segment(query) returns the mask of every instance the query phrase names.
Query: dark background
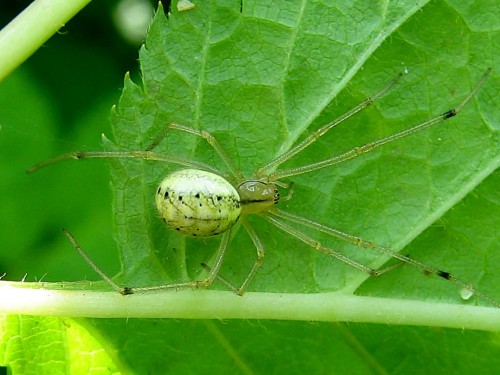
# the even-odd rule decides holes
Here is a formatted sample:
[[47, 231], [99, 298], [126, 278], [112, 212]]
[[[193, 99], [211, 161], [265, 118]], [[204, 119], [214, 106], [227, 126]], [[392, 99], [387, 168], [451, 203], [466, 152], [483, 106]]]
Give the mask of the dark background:
[[[112, 138], [109, 122], [111, 106], [118, 103], [125, 73], [130, 72], [133, 80], [140, 84], [138, 53], [142, 38], [130, 43], [120, 32], [114, 17], [119, 1], [101, 1], [91, 2], [56, 34], [0, 84], [0, 201], [3, 207], [0, 211], [0, 275], [5, 274], [2, 279], [16, 281], [22, 280], [71, 281], [90, 279], [98, 280], [89, 266], [78, 257], [60, 231], [63, 226], [69, 229], [84, 228], [74, 234], [88, 251], [110, 273], [116, 272], [120, 267], [112, 234], [112, 218], [108, 170], [106, 162], [74, 164], [70, 162], [59, 164], [30, 175], [24, 171], [32, 165], [62, 153], [77, 150], [101, 150], [101, 133]], [[29, 5], [31, 1], [1, 2], [0, 9], [0, 27], [4, 27]], [[158, 2], [150, 0], [151, 14]]]

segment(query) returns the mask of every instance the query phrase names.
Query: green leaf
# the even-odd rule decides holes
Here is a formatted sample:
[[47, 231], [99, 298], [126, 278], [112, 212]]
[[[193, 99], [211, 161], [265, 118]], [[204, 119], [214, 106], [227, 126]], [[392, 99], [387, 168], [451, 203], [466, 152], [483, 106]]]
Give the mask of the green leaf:
[[[461, 101], [488, 66], [494, 70], [482, 90], [457, 118], [338, 166], [285, 180], [296, 184], [293, 198], [281, 204], [284, 209], [393, 249], [426, 263], [453, 273], [493, 299], [500, 300], [498, 277], [499, 252], [498, 229], [499, 208], [498, 187], [498, 93], [499, 81], [498, 20], [493, 3], [476, 2], [468, 7], [461, 2], [408, 3], [348, 2], [341, 4], [310, 2], [298, 5], [281, 2], [243, 2], [243, 14], [239, 13], [239, 2], [230, 0], [199, 3], [192, 11], [173, 12], [167, 20], [161, 10], [156, 14], [140, 57], [144, 82], [140, 86], [126, 78], [124, 92], [112, 117], [113, 134], [105, 149], [142, 150], [172, 121], [212, 133], [247, 177], [319, 127], [379, 90], [400, 71], [408, 70], [401, 82], [376, 104], [340, 126], [284, 166], [298, 166], [314, 162], [409, 127], [449, 109]], [[201, 373], [270, 373], [334, 373], [499, 372], [498, 335], [489, 332], [355, 323], [347, 324], [233, 320], [223, 321], [200, 320], [128, 319], [75, 320], [89, 331], [123, 373]], [[455, 285], [425, 275], [407, 264], [375, 279], [304, 246], [258, 217], [250, 218], [266, 246], [266, 261], [248, 291], [289, 294], [318, 292], [326, 298], [339, 289], [343, 294], [385, 298], [388, 309], [404, 309], [404, 300], [420, 301], [438, 314], [441, 302], [455, 304], [457, 311], [467, 311]], [[152, 285], [178, 279], [201, 277], [200, 262], [209, 263], [219, 239], [186, 239], [163, 227], [151, 199], [162, 177], [176, 166], [138, 160], [111, 160], [116, 236], [124, 270], [118, 280], [130, 286]], [[170, 131], [158, 151], [200, 160], [225, 170], [223, 163], [203, 140]], [[255, 249], [242, 229], [235, 236], [220, 275], [237, 284], [242, 281], [255, 260]], [[334, 241], [330, 246], [367, 265], [382, 266], [388, 261], [386, 257]], [[224, 295], [225, 286], [216, 284], [214, 294], [193, 293], [193, 311], [203, 307], [206, 297]], [[124, 307], [129, 297], [118, 296], [98, 301], [95, 308], [119, 299]], [[363, 309], [375, 322], [377, 311], [368, 302]], [[488, 305], [488, 301], [473, 297], [467, 304]], [[252, 298], [250, 292], [235, 303], [241, 306]], [[289, 307], [304, 314], [313, 306]], [[50, 338], [61, 334], [31, 329]], [[12, 363], [20, 357], [16, 352], [4, 361]], [[350, 311], [349, 304], [338, 307]], [[332, 240], [320, 235], [323, 242]]]
[[[328, 8], [320, 4], [303, 7], [283, 6], [288, 12], [278, 12], [280, 5], [248, 4], [242, 16], [232, 2], [198, 6], [196, 11], [174, 14], [168, 21], [160, 11], [151, 25], [146, 43], [140, 54], [143, 76], [142, 89], [126, 78], [124, 93], [112, 119], [114, 128], [113, 141], [118, 149], [143, 150], [173, 121], [212, 133], [247, 177], [312, 131], [379, 90], [400, 70], [408, 70], [401, 83], [375, 105], [326, 135], [287, 164], [297, 166], [315, 162], [409, 127], [451, 108], [477, 83], [481, 73], [494, 62], [474, 58], [475, 54], [467, 51], [480, 46], [460, 47], [458, 36], [451, 40], [434, 29], [446, 27], [451, 34], [466, 33], [466, 22], [450, 22], [432, 27], [437, 16], [414, 15], [413, 24], [425, 23], [425, 27], [417, 27], [405, 22], [416, 10], [392, 5], [386, 9], [373, 4], [361, 10], [354, 6]], [[388, 247], [399, 250], [455, 206], [498, 166], [497, 140], [493, 138], [495, 83], [497, 75], [493, 74], [479, 94], [456, 119], [343, 164], [284, 180], [296, 183], [293, 198], [282, 205], [289, 211]], [[127, 285], [154, 285], [182, 277], [199, 278], [201, 261], [208, 263], [219, 241], [182, 238], [159, 223], [151, 198], [163, 175], [182, 167], [138, 160], [112, 161], [117, 234]], [[347, 288], [355, 292], [368, 276], [351, 267], [319, 254], [258, 218], [251, 218], [266, 246], [265, 263], [249, 290], [276, 292], [311, 292]], [[158, 148], [159, 152], [196, 159], [227, 170], [221, 160], [203, 139], [170, 131]], [[235, 237], [221, 273], [237, 286], [245, 278], [255, 259], [255, 249], [242, 229]], [[364, 264], [381, 266], [388, 258], [322, 236], [329, 245]], [[458, 274], [497, 296], [486, 280], [495, 270], [479, 266]], [[452, 272], [462, 271], [471, 260], [436, 255], [439, 262], [429, 258], [425, 262]], [[448, 293], [425, 291], [426, 298], [461, 302], [456, 286], [448, 285]], [[343, 13], [346, 21], [361, 17], [342, 32], [332, 29]], [[431, 242], [408, 253], [420, 260], [419, 251], [434, 250]], [[416, 275], [420, 272], [405, 265], [400, 272]], [[394, 273], [379, 277], [397, 282]], [[437, 288], [443, 290], [440, 281], [430, 280]], [[398, 297], [412, 298], [402, 289]], [[475, 246], [485, 257], [487, 249]], [[389, 35], [391, 40], [379, 46]]]
[[51, 317], [22, 316], [2, 316], [0, 323], [1, 341], [0, 350], [2, 354], [1, 363], [9, 363], [12, 374], [103, 374], [111, 374], [117, 371], [115, 364], [106, 352], [102, 350], [102, 344], [90, 327], [83, 326], [74, 320]]

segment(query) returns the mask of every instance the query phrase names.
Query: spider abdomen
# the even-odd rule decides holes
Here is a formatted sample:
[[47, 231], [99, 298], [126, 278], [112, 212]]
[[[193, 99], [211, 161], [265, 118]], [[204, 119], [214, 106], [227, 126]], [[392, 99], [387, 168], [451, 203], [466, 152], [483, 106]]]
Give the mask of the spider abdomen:
[[183, 169], [169, 175], [161, 182], [156, 195], [156, 206], [164, 222], [170, 227], [186, 235], [204, 237], [217, 235], [226, 231], [235, 224], [241, 214], [241, 207], [239, 194], [231, 184], [220, 176], [206, 171], [191, 169]]

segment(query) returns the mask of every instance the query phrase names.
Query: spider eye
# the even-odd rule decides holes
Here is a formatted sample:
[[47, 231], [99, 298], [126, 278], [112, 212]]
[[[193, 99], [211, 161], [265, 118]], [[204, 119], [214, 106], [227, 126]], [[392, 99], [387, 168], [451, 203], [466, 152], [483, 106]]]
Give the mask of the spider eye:
[[247, 180], [238, 186], [238, 189], [243, 207], [243, 214], [263, 212], [267, 210], [279, 201], [279, 194], [276, 185], [272, 183], [265, 182], [261, 180]]

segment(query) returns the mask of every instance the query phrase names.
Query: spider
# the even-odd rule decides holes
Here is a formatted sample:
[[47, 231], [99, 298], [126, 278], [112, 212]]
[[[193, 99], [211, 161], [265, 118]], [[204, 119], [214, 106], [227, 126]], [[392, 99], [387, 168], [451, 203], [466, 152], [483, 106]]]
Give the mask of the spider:
[[[329, 167], [360, 156], [386, 144], [411, 135], [456, 116], [483, 86], [491, 70], [487, 69], [477, 84], [457, 106], [443, 113], [400, 132], [355, 148], [341, 154], [303, 166], [280, 170], [280, 165], [297, 155], [339, 124], [372, 104], [387, 93], [403, 77], [401, 72], [379, 91], [336, 119], [318, 129], [292, 148], [256, 170], [249, 179], [245, 178], [219, 143], [210, 133], [172, 122], [144, 151], [78, 151], [58, 156], [34, 166], [27, 171], [32, 172], [48, 165], [68, 159], [111, 158], [132, 158], [176, 164], [185, 168], [167, 175], [156, 190], [156, 206], [161, 217], [168, 227], [186, 236], [203, 237], [220, 236], [221, 240], [212, 265], [201, 264], [208, 271], [206, 277], [201, 280], [187, 281], [144, 287], [121, 287], [105, 274], [85, 253], [70, 232], [63, 230], [73, 246], [93, 269], [114, 289], [124, 295], [170, 289], [175, 290], [183, 288], [207, 288], [217, 279], [238, 295], [242, 296], [264, 262], [265, 248], [257, 232], [247, 219], [247, 215], [255, 214], [317, 251], [337, 259], [372, 276], [378, 276], [403, 263], [413, 266], [428, 275], [433, 275], [449, 281], [460, 287], [467, 298], [475, 294], [500, 308], [500, 304], [450, 273], [428, 265], [384, 247], [301, 216], [289, 213], [277, 207], [280, 200], [292, 198], [293, 187], [282, 179]], [[230, 171], [232, 183], [217, 169], [202, 162], [157, 153], [152, 151], [170, 131], [180, 131], [203, 139], [212, 147]], [[242, 283], [236, 287], [218, 275], [237, 220], [241, 222], [256, 248], [256, 259]], [[297, 227], [306, 227], [363, 248], [379, 252], [399, 260], [398, 264], [380, 269], [372, 268], [347, 257], [313, 238]], [[290, 189], [287, 197], [281, 198], [278, 187]]]

